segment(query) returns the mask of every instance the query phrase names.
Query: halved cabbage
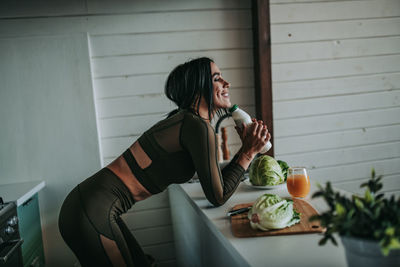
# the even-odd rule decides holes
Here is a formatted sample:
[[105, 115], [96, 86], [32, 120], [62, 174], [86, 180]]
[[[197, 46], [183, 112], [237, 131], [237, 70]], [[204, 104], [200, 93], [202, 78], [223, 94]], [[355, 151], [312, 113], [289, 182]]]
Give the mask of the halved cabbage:
[[288, 199], [281, 199], [278, 195], [270, 194], [265, 194], [260, 196], [253, 205], [248, 214], [248, 219], [249, 217], [251, 227], [254, 229], [259, 229], [265, 231], [273, 229], [280, 229], [291, 226], [295, 224], [300, 222], [300, 213], [299, 213], [293, 209], [293, 201]]

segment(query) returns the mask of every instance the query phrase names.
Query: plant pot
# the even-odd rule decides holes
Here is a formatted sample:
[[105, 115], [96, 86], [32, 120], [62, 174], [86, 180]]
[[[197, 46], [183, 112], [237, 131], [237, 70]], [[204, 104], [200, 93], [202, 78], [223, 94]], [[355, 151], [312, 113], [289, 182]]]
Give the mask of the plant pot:
[[361, 266], [366, 267], [372, 266], [387, 267], [398, 267], [400, 262], [400, 250], [391, 250], [388, 256], [384, 256], [381, 251], [380, 246], [378, 241], [375, 241], [358, 238], [341, 236], [342, 242], [345, 248], [345, 252], [348, 265], [348, 267], [357, 267]]

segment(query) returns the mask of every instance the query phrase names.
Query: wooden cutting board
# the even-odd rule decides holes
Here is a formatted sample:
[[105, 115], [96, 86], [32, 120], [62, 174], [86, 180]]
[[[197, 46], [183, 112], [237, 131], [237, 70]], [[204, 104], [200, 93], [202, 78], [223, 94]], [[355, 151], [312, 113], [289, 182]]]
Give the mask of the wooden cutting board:
[[[318, 221], [309, 222], [309, 218], [313, 215], [318, 213], [308, 202], [300, 199], [293, 199], [294, 203], [294, 208], [296, 211], [301, 213], [301, 219], [299, 223], [287, 228], [277, 230], [263, 231], [259, 230], [255, 230], [251, 228], [249, 220], [247, 217], [248, 212], [232, 216], [231, 217], [231, 226], [233, 235], [237, 237], [251, 237], [264, 236], [287, 235], [296, 234], [319, 233], [326, 231], [324, 230]], [[237, 209], [252, 206], [253, 203], [246, 203], [244, 204], [239, 204], [233, 207], [233, 209]]]

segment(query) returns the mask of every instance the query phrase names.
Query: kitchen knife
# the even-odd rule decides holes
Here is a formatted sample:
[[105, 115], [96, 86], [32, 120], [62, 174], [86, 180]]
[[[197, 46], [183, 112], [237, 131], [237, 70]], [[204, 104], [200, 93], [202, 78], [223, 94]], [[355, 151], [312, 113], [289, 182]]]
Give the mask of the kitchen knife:
[[228, 218], [229, 216], [233, 216], [239, 214], [244, 213], [250, 210], [251, 209], [251, 205], [250, 207], [240, 208], [241, 209], [232, 210], [228, 212], [227, 213]]

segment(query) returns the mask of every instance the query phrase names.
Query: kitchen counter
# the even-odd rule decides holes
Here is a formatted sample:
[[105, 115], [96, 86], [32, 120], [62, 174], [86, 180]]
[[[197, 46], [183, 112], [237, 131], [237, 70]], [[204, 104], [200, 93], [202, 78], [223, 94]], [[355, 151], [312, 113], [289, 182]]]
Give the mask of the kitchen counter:
[[0, 197], [2, 197], [4, 202], [8, 202], [15, 201], [17, 206], [19, 206], [28, 200], [37, 193], [45, 187], [45, 181], [32, 181], [30, 182], [24, 182], [1, 185], [0, 186]]
[[[347, 266], [343, 247], [338, 237], [339, 246], [334, 246], [330, 242], [323, 246], [319, 246], [318, 242], [321, 238], [322, 234], [310, 234], [240, 238], [234, 237], [231, 231], [231, 223], [226, 214], [232, 207], [238, 204], [253, 202], [259, 196], [265, 193], [272, 193], [285, 197], [289, 197], [286, 187], [282, 186], [280, 189], [268, 190], [261, 190], [252, 188], [243, 183], [240, 184], [237, 190], [225, 204], [219, 207], [213, 207], [206, 198], [199, 183], [170, 186], [170, 198], [172, 219], [174, 224], [174, 231], [178, 263], [183, 266], [233, 266], [286, 266], [307, 267], [316, 266], [332, 267]], [[322, 199], [310, 199], [312, 194], [317, 188], [313, 182], [310, 193], [306, 200], [320, 213], [328, 208]]]

